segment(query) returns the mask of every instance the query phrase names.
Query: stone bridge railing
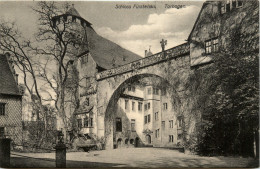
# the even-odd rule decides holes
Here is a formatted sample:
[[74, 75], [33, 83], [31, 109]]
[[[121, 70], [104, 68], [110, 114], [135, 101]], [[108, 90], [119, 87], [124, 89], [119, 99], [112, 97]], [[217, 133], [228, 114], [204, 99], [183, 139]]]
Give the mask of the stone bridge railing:
[[107, 78], [113, 76], [131, 71], [137, 69], [142, 68], [153, 65], [157, 63], [165, 61], [170, 59], [175, 58], [179, 56], [184, 54], [189, 53], [190, 49], [188, 42], [180, 45], [164, 51], [164, 53], [162, 52], [144, 58], [127, 64], [114, 68], [101, 72], [96, 74], [96, 79], [99, 80]]

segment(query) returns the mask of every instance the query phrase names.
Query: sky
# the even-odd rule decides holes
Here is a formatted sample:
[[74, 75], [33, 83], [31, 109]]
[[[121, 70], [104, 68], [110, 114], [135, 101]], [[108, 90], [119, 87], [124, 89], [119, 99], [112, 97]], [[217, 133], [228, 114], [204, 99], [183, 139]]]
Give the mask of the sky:
[[[100, 35], [137, 54], [144, 57], [144, 51], [150, 48], [152, 53], [156, 53], [161, 51], [160, 41], [163, 39], [167, 40], [167, 45], [165, 49], [171, 48], [180, 44], [185, 43], [188, 37], [197, 17], [203, 3], [203, 0], [198, 1], [148, 1], [138, 2], [134, 1], [130, 2], [122, 1], [105, 2], [95, 1], [76, 1], [70, 2], [84, 19], [91, 23], [95, 31]], [[37, 7], [37, 2], [33, 1], [0, 1], [0, 20], [15, 22], [22, 35], [29, 39], [35, 37], [33, 36], [37, 31], [38, 25], [38, 16], [33, 12], [32, 7]], [[137, 8], [135, 7], [142, 5], [152, 5], [157, 8]], [[41, 89], [47, 90], [45, 83], [40, 81], [41, 85]], [[19, 83], [23, 83], [23, 75], [19, 73]], [[49, 97], [46, 92], [43, 97]], [[65, 2], [57, 2], [61, 4]]]
[[[93, 2], [85, 1], [74, 1], [76, 2], [71, 2], [78, 11], [81, 16], [92, 24], [92, 26], [98, 34], [143, 57], [144, 55], [144, 51], [151, 48], [152, 53], [158, 53], [161, 49], [160, 43], [161, 39], [166, 39], [168, 43], [167, 44], [166, 49], [171, 48], [185, 42], [194, 24], [202, 5], [203, 1], [164, 1], [156, 2], [158, 1], [129, 2], [123, 1], [103, 2], [97, 1]], [[7, 21], [15, 21], [18, 27], [25, 37], [30, 38], [37, 30], [37, 24], [38, 16], [34, 14], [33, 10], [31, 8], [37, 5], [37, 2], [27, 1], [22, 2], [14, 1], [0, 1], [0, 19]], [[153, 5], [157, 8], [135, 8], [139, 5]], [[128, 8], [124, 8], [119, 6], [127, 6]]]

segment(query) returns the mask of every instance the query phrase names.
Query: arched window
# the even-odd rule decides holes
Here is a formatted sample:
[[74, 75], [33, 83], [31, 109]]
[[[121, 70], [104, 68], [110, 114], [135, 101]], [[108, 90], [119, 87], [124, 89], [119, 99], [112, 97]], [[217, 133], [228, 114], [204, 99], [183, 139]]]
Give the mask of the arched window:
[[120, 137], [117, 141], [117, 147], [121, 147], [122, 143], [122, 139]]
[[134, 144], [134, 139], [130, 139], [130, 144]]
[[125, 139], [125, 144], [128, 144], [129, 140], [130, 139]]

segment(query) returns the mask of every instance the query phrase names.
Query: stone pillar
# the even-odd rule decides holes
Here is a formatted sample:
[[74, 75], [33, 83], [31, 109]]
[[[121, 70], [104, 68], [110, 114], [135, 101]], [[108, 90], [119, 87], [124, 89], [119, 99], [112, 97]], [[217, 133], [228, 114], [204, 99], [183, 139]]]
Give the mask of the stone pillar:
[[0, 167], [6, 167], [4, 168], [10, 167], [10, 145], [11, 139], [7, 138], [3, 138], [1, 139], [0, 140]]
[[56, 150], [56, 168], [66, 168], [66, 145], [63, 143], [58, 143], [55, 148]]

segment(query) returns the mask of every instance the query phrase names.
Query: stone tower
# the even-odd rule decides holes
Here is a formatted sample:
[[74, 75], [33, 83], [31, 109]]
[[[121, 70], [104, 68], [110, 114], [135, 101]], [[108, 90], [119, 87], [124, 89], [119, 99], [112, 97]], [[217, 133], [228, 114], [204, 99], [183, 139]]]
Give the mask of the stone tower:
[[[78, 62], [79, 58], [89, 52], [87, 36], [86, 29], [87, 27], [91, 27], [91, 23], [82, 18], [76, 9], [75, 9], [73, 3], [70, 8], [67, 8], [67, 11], [63, 14], [53, 17], [52, 20], [53, 28], [58, 31], [62, 32], [62, 39], [67, 43], [68, 43], [67, 47], [67, 51], [66, 55], [64, 59], [64, 63], [69, 63], [67, 71], [68, 77], [66, 81], [65, 96], [65, 114], [69, 119], [67, 127], [67, 131], [72, 131], [74, 124], [75, 120], [73, 115], [77, 108], [79, 98], [78, 89], [78, 85], [79, 81], [77, 67]], [[57, 125], [58, 130], [64, 127], [61, 122], [62, 119], [58, 118]], [[59, 41], [56, 42], [59, 43]]]

